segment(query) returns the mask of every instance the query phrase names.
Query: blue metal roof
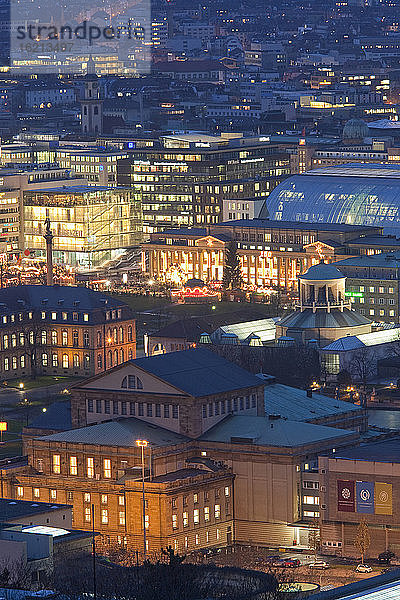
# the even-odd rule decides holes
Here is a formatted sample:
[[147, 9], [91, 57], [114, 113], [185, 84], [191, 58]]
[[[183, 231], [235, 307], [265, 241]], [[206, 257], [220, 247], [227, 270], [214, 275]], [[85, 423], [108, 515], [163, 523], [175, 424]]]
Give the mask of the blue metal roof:
[[175, 433], [163, 428], [132, 417], [128, 417], [97, 424], [41, 437], [37, 439], [48, 441], [78, 443], [93, 445], [107, 446], [136, 447], [136, 439], [147, 439], [152, 447], [165, 446], [183, 443], [189, 439], [182, 435]]
[[29, 424], [28, 428], [56, 430], [61, 431], [72, 429], [70, 400], [63, 402], [57, 402], [50, 405], [45, 413], [41, 413], [38, 418]]
[[141, 358], [131, 361], [136, 365], [194, 397], [201, 397], [233, 390], [263, 385], [262, 381], [254, 375], [215, 353], [202, 348], [194, 348], [188, 350]]
[[381, 462], [400, 463], [400, 437], [377, 441], [374, 443], [371, 442], [367, 444], [352, 448], [340, 450], [337, 450], [334, 458], [339, 459], [359, 460]]
[[[364, 232], [366, 227], [360, 227], [361, 224], [338, 224], [334, 222], [314, 222], [310, 219], [291, 218], [287, 220], [282, 219], [278, 216], [273, 216], [270, 210], [267, 211], [271, 214], [271, 218], [238, 219], [230, 221], [226, 221], [214, 226], [212, 231], [216, 231], [221, 226], [250, 227], [254, 228], [277, 229], [292, 229], [316, 231], [351, 231], [358, 232], [361, 228]], [[268, 202], [271, 197], [274, 191], [268, 197]], [[285, 181], [293, 179], [292, 177]], [[281, 184], [276, 189], [280, 188]]]
[[280, 183], [271, 193], [266, 200], [266, 209], [271, 219], [321, 223], [376, 226], [385, 227], [386, 232], [397, 233], [400, 223], [400, 168], [387, 165], [374, 165], [370, 163], [344, 165], [311, 171], [304, 174], [292, 176]]
[[333, 440], [354, 435], [353, 431], [283, 419], [271, 420], [267, 417], [253, 416], [229, 416], [202, 435], [199, 440], [227, 443], [231, 443], [231, 438], [237, 438], [245, 445], [247, 439], [249, 444], [291, 448], [323, 441]]
[[266, 414], [278, 414], [287, 419], [302, 421], [308, 421], [341, 414], [348, 412], [364, 412], [361, 407], [348, 402], [341, 401], [313, 391], [312, 398], [307, 397], [307, 391], [281, 384], [275, 383], [265, 387], [264, 393]]

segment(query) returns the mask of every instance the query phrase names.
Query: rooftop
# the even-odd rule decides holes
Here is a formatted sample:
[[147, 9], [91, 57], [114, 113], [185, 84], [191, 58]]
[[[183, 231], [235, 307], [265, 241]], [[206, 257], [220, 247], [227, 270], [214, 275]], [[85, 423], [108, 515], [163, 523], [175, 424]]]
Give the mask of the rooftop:
[[71, 410], [70, 401], [66, 401], [64, 402], [56, 402], [50, 405], [45, 412], [40, 414], [37, 419], [30, 423], [25, 429], [33, 428], [34, 429], [44, 429], [62, 431], [71, 429], [72, 425], [71, 420]]
[[312, 266], [303, 274], [299, 276], [300, 279], [313, 281], [320, 280], [332, 280], [343, 279], [346, 277], [336, 267], [331, 264], [326, 264], [323, 260], [320, 263]]
[[379, 462], [400, 463], [400, 437], [397, 438], [391, 438], [384, 440], [373, 442], [367, 444], [352, 448], [337, 450], [335, 454], [332, 458], [341, 459], [358, 460]]
[[259, 386], [263, 384], [259, 378], [242, 368], [210, 351], [203, 348], [195, 348], [187, 350], [136, 359], [131, 362], [137, 366], [174, 386], [184, 392], [194, 397], [201, 397], [226, 392], [232, 390]]
[[[334, 263], [339, 269], [347, 266], [364, 267], [398, 268], [400, 265], [400, 251], [398, 252], [390, 252], [366, 256], [366, 255], [348, 258]], [[396, 244], [396, 239], [392, 241]], [[400, 246], [400, 239], [398, 243]]]
[[123, 447], [128, 448], [136, 447], [136, 440], [141, 439], [147, 439], [152, 447], [160, 447], [184, 443], [188, 438], [182, 435], [175, 433], [163, 428], [132, 417], [128, 417], [109, 421], [98, 424], [45, 436], [38, 438], [47, 442], [64, 442], [91, 445]]
[[277, 419], [271, 420], [267, 417], [253, 416], [229, 416], [203, 434], [199, 440], [227, 443], [237, 442], [250, 444], [291, 448], [332, 440], [332, 442], [338, 438], [352, 437], [355, 432], [336, 428], [283, 419]]
[[330, 416], [342, 414], [348, 412], [359, 412], [363, 410], [361, 407], [348, 402], [338, 400], [313, 391], [311, 398], [307, 397], [307, 391], [277, 383], [274, 383], [266, 386], [264, 394], [265, 396], [265, 406], [266, 414], [278, 414], [282, 417], [292, 420], [305, 421], [309, 421]]
[[2, 521], [8, 521], [22, 517], [50, 512], [55, 510], [70, 509], [71, 506], [63, 504], [48, 503], [6, 499], [0, 498], [0, 513]]
[[337, 352], [354, 350], [365, 347], [374, 346], [391, 342], [400, 342], [400, 328], [393, 328], [374, 332], [362, 334], [355, 336], [346, 336], [338, 339], [323, 348], [323, 351], [333, 351]]
[[282, 318], [278, 323], [279, 326], [283, 326], [292, 329], [304, 330], [305, 329], [314, 329], [352, 327], [368, 324], [372, 322], [366, 317], [353, 310], [344, 307], [343, 311], [338, 308], [332, 308], [329, 313], [327, 310], [318, 310], [314, 312], [312, 308], [308, 308], [301, 310], [297, 310]]
[[327, 223], [309, 222], [297, 220], [285, 220], [261, 218], [255, 218], [253, 219], [241, 219], [223, 222], [213, 226], [216, 228], [224, 226], [263, 228], [280, 229], [303, 229], [309, 231], [342, 231], [347, 232], [352, 231], [356, 232], [361, 230], [365, 231], [366, 227], [362, 225], [356, 225], [337, 223]]

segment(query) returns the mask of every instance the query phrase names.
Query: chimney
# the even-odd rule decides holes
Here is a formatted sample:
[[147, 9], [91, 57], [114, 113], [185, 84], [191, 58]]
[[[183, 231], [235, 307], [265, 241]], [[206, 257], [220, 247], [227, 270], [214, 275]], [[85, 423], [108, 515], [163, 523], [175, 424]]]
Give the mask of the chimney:
[[308, 398], [312, 398], [313, 390], [310, 388], [306, 390], [306, 394]]

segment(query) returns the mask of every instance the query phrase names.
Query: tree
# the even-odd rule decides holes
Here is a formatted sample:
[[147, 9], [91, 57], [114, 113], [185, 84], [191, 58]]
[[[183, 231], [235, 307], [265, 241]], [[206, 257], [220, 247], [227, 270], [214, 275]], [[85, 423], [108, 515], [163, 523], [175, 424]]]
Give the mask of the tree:
[[237, 253], [237, 246], [235, 242], [231, 242], [228, 247], [226, 252], [224, 269], [223, 278], [223, 288], [227, 290], [231, 290], [240, 289], [243, 283], [240, 259]]
[[314, 555], [314, 559], [316, 560], [317, 554], [320, 548], [320, 525], [319, 520], [316, 516], [312, 522], [309, 530], [308, 539], [308, 544], [310, 549]]
[[364, 559], [369, 548], [371, 543], [371, 540], [367, 521], [364, 516], [360, 522], [357, 529], [355, 541], [355, 544], [360, 553], [361, 557], [361, 562], [364, 563]]

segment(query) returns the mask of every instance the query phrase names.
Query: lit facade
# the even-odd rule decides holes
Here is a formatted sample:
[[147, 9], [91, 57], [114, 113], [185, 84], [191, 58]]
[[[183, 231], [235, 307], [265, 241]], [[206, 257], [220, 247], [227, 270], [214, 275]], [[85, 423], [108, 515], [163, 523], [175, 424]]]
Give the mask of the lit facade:
[[80, 268], [89, 268], [98, 266], [108, 260], [118, 257], [125, 249], [140, 244], [142, 237], [141, 204], [132, 189], [85, 186], [66, 188], [45, 189], [24, 193], [24, 239], [27, 248], [35, 250], [37, 255], [45, 255], [44, 224], [45, 218], [50, 218], [54, 235], [53, 252], [55, 261], [65, 263]]
[[54, 286], [19, 286], [0, 289], [0, 300], [2, 307], [0, 317], [0, 376], [4, 379], [37, 375], [65, 375], [88, 376], [101, 372], [136, 356], [135, 323], [130, 309], [125, 305], [99, 293], [85, 288]]
[[149, 242], [142, 244], [142, 269], [155, 279], [179, 284], [191, 278], [198, 278], [208, 283], [222, 280], [226, 250], [232, 240], [237, 243], [237, 251], [241, 261], [243, 281], [246, 285], [261, 288], [277, 287], [283, 290], [297, 289], [298, 276], [322, 259], [331, 262], [348, 256], [347, 244], [349, 240], [373, 229], [342, 226], [328, 226], [291, 222], [276, 222], [260, 219], [250, 219], [222, 223], [208, 230], [196, 229], [167, 230], [163, 232], [152, 234]]
[[164, 137], [155, 148], [137, 148], [132, 157], [120, 161], [118, 167], [118, 182], [125, 186], [130, 185], [142, 194], [144, 234], [150, 234], [172, 225], [181, 227], [200, 226], [217, 223], [223, 221], [223, 201], [228, 198], [232, 199], [266, 197], [277, 184], [289, 174], [289, 155], [281, 148], [259, 138], [221, 137], [187, 134], [188, 135]]

